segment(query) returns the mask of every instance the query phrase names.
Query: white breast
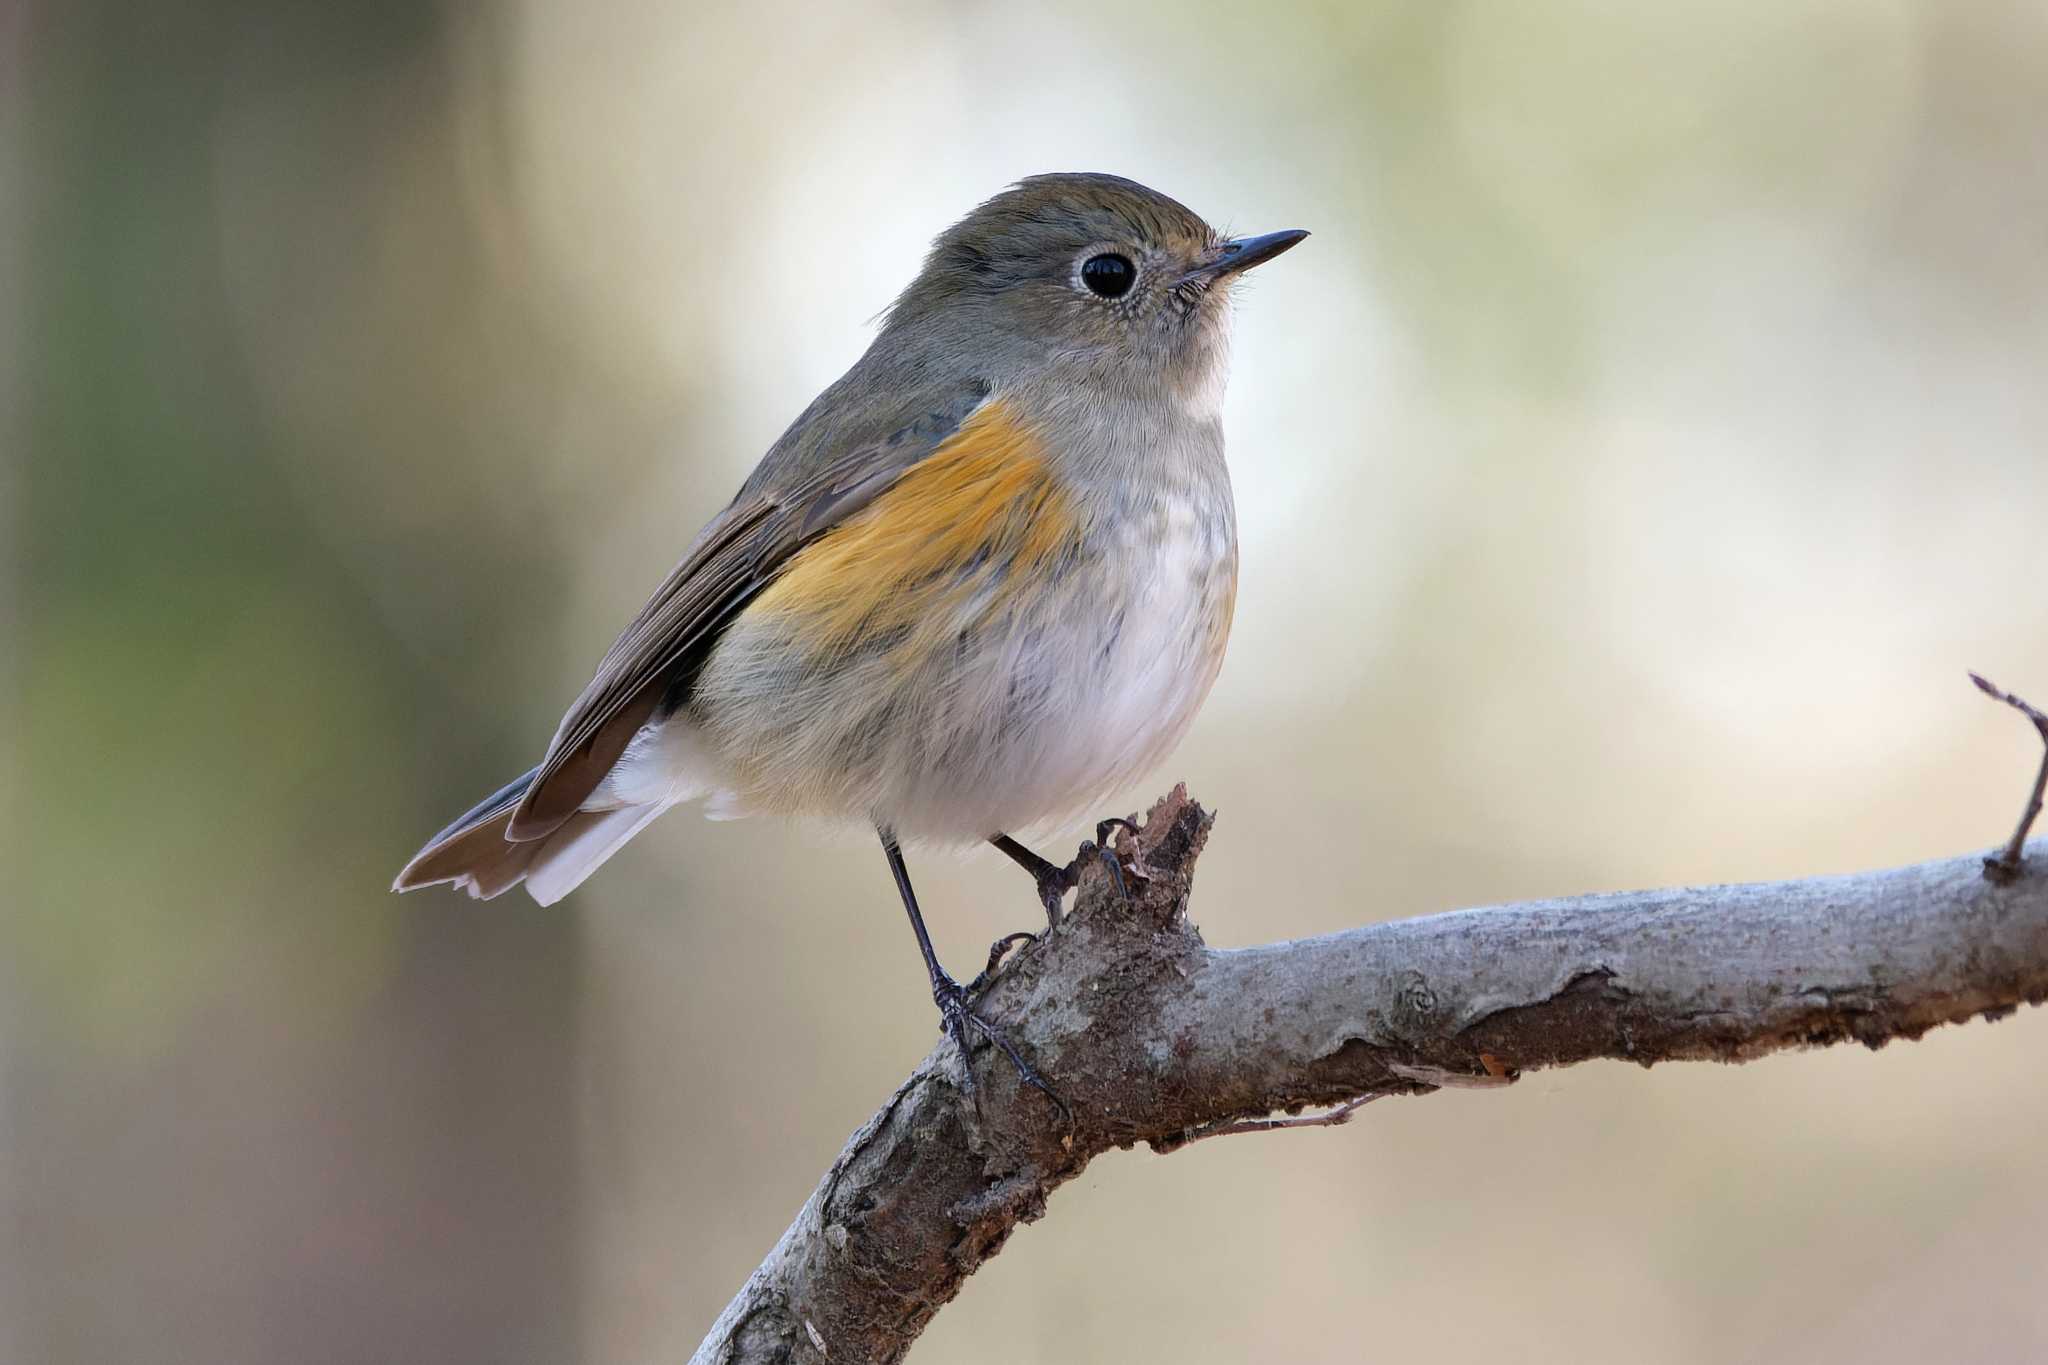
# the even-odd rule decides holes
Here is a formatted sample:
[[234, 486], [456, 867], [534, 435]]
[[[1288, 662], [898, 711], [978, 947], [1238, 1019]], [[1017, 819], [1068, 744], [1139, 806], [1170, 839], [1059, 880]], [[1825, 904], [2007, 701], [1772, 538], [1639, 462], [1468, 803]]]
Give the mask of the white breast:
[[990, 696], [1022, 678], [1028, 691], [1042, 688], [1051, 701], [1022, 726], [987, 725], [973, 761], [928, 774], [893, 800], [897, 826], [905, 835], [944, 842], [978, 841], [995, 832], [1021, 834], [1109, 813], [1095, 808], [1161, 763], [1185, 735], [1220, 670], [1234, 596], [1236, 561], [1233, 521], [1226, 484], [1217, 496], [1172, 496], [1122, 525], [1087, 585], [1075, 585], [1054, 626], [1024, 636], [1019, 652], [1002, 664], [1008, 679], [991, 677]]
[[1073, 765], [1072, 800], [1084, 803], [1142, 776], [1166, 758], [1184, 736], [1220, 670], [1235, 590], [1235, 551], [1228, 507], [1200, 507], [1185, 499], [1162, 509], [1157, 537], [1135, 532], [1124, 550], [1124, 570], [1133, 586], [1117, 638], [1097, 645], [1111, 651], [1112, 663], [1103, 673], [1105, 685], [1099, 698], [1076, 717], [1072, 750], [1065, 758]]

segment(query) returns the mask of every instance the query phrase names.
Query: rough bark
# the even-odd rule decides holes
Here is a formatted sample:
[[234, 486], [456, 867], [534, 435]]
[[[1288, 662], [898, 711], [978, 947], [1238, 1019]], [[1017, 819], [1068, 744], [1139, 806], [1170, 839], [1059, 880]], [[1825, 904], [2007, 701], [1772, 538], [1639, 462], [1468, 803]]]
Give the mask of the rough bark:
[[1229, 951], [1207, 949], [1187, 915], [1194, 866], [1212, 818], [1177, 788], [1119, 848], [1134, 875], [1127, 905], [1099, 869], [1085, 879], [1074, 914], [1008, 966], [983, 999], [984, 1011], [1064, 1094], [1074, 1125], [985, 1047], [974, 1056], [980, 1107], [963, 1100], [959, 1056], [943, 1041], [850, 1141], [772, 1252], [725, 1310], [693, 1358], [698, 1362], [897, 1361], [929, 1320], [1019, 1224], [1041, 1216], [1049, 1193], [1108, 1149], [1145, 1143], [1162, 1152], [1275, 1112], [1460, 1084], [1507, 1084], [1523, 1070], [1596, 1059], [1744, 1061], [1779, 1049], [1855, 1041], [1874, 1047], [1979, 1015], [1993, 1019], [2048, 997], [2048, 839], [2033, 841], [2018, 875], [1999, 885], [1978, 855], [1841, 877], [1548, 900], [1383, 923], [1318, 938]]

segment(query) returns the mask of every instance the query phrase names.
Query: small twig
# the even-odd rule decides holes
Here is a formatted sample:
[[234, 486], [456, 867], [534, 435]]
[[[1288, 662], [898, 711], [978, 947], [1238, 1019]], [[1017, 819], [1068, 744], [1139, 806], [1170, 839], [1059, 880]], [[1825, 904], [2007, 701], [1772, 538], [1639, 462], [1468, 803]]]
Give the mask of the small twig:
[[1387, 1063], [1388, 1069], [1405, 1079], [1436, 1089], [1486, 1089], [1511, 1085], [1520, 1074], [1488, 1056], [1484, 1073], [1476, 1074], [1432, 1066], [1420, 1066], [1394, 1062]]
[[1971, 672], [1969, 676], [1978, 689], [1990, 697], [2016, 709], [2032, 722], [2043, 742], [2043, 758], [2022, 816], [2012, 838], [2001, 852], [1983, 859], [1985, 877], [2001, 885], [2016, 879], [2022, 868], [2022, 849], [2033, 824], [2044, 808], [2044, 791], [2048, 791], [2048, 716], [2018, 696], [2003, 691], [1980, 675]]
[[1240, 1134], [1269, 1132], [1286, 1129], [1341, 1126], [1347, 1122], [1358, 1109], [1387, 1093], [1376, 1091], [1364, 1094], [1321, 1114], [1251, 1120], [1228, 1121], [1204, 1126], [1187, 1132], [1182, 1145], [1209, 1138]]
[[[1156, 1149], [1164, 1153], [1207, 1138], [1301, 1128], [1342, 1126], [1365, 1104], [1393, 1092], [1372, 1090], [1321, 1114], [1250, 1120], [1225, 1120], [1188, 1130], [1169, 1144], [1155, 1144]], [[1390, 1062], [1387, 1067], [1401, 1077], [1432, 1089], [1453, 1088], [1481, 1089], [1510, 1085], [1520, 1073], [1490, 1054], [1480, 1054], [1484, 1073], [1455, 1072], [1442, 1068]]]

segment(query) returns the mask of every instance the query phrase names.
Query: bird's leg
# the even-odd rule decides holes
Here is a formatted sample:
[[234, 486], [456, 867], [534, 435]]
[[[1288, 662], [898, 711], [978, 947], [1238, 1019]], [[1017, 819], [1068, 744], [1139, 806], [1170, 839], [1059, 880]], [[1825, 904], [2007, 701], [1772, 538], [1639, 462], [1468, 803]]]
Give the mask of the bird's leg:
[[1110, 839], [1111, 832], [1121, 826], [1135, 837], [1140, 831], [1132, 821], [1116, 816], [1098, 823], [1094, 840], [1081, 845], [1074, 860], [1064, 867], [1057, 866], [1007, 835], [991, 837], [991, 844], [1033, 875], [1050, 928], [1057, 928], [1062, 918], [1061, 904], [1065, 893], [1078, 885], [1082, 869], [1090, 858], [1099, 858], [1107, 867], [1120, 899], [1128, 904], [1130, 897], [1124, 872]]
[[1045, 911], [1049, 930], [1057, 928], [1062, 918], [1062, 899], [1078, 880], [1073, 865], [1063, 869], [1037, 854], [1009, 836], [1000, 834], [990, 838], [990, 843], [1033, 876], [1041, 903]]
[[[1002, 1051], [1015, 1068], [1021, 1081], [1045, 1094], [1072, 1123], [1070, 1108], [1004, 1036], [975, 1011], [971, 991], [958, 983], [940, 966], [927, 931], [897, 841], [890, 830], [880, 829], [879, 834], [894, 880], [908, 915], [930, 979], [934, 1001], [941, 1014], [942, 1028], [960, 1050], [967, 1092], [972, 1096], [976, 1093], [969, 1041], [970, 1028]], [[999, 960], [1000, 954], [992, 950], [991, 964]]]

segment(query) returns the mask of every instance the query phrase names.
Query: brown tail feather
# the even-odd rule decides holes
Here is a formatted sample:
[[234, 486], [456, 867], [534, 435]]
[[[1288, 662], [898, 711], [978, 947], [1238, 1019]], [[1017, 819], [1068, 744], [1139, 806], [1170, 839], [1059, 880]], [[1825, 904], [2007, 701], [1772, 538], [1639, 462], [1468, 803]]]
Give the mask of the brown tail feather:
[[512, 842], [505, 838], [519, 798], [531, 778], [530, 774], [495, 793], [428, 843], [401, 872], [392, 887], [400, 892], [449, 881], [475, 898], [490, 899], [530, 878], [528, 889], [541, 904], [552, 904], [568, 893], [670, 803], [577, 812], [540, 838]]
[[546, 841], [511, 843], [504, 838], [512, 813], [509, 807], [469, 825], [442, 834], [421, 851], [403, 868], [392, 888], [401, 892], [450, 881], [476, 898], [490, 899], [519, 884]]

